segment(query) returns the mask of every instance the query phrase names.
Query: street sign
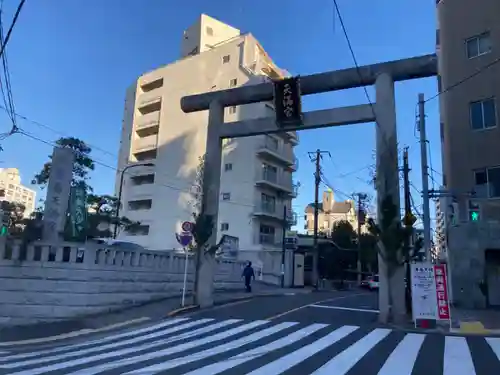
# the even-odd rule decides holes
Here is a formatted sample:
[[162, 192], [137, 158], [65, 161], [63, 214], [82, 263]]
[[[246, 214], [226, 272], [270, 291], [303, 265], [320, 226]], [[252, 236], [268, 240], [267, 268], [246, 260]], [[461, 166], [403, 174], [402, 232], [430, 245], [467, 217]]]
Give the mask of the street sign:
[[300, 81], [300, 77], [292, 77], [274, 81], [274, 102], [276, 121], [279, 127], [285, 127], [302, 123], [302, 109], [301, 102]]
[[185, 231], [179, 234], [176, 234], [176, 238], [180, 245], [184, 247], [188, 246], [191, 242], [193, 238], [193, 236], [191, 232], [187, 232]]
[[184, 221], [181, 226], [182, 231], [185, 232], [192, 232], [194, 228], [194, 223], [188, 221]]

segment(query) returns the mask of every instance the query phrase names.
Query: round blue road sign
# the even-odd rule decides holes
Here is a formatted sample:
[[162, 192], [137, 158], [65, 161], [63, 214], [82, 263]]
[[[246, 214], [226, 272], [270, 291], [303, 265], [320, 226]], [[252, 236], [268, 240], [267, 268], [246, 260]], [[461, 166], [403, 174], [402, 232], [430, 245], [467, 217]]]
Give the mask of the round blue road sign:
[[193, 237], [191, 232], [183, 232], [180, 234], [176, 234], [177, 241], [184, 247], [188, 246], [191, 242]]

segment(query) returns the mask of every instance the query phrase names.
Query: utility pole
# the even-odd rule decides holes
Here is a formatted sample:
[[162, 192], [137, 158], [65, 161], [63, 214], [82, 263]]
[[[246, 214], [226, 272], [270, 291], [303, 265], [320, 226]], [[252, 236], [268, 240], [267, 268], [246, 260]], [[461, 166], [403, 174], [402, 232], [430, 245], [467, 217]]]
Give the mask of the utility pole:
[[422, 181], [423, 209], [424, 240], [424, 248], [426, 260], [430, 262], [430, 249], [431, 245], [430, 228], [430, 215], [429, 198], [428, 175], [427, 145], [425, 122], [425, 105], [424, 94], [420, 93], [418, 97], [419, 113], [419, 129], [420, 135], [421, 157]]
[[321, 167], [320, 162], [323, 154], [327, 154], [331, 156], [330, 152], [317, 149], [315, 152], [310, 152], [308, 153], [311, 159], [311, 161], [315, 162], [315, 190], [314, 213], [314, 223], [313, 246], [313, 255], [312, 276], [312, 280], [313, 284], [316, 289], [318, 288], [318, 264], [319, 254], [318, 239], [318, 235], [319, 197], [319, 186], [321, 182]]
[[357, 193], [358, 202], [357, 215], [357, 272], [357, 277], [358, 285], [360, 285], [362, 277], [361, 256], [361, 234], [362, 218], [364, 218], [363, 206], [364, 200], [368, 199], [366, 193]]
[[[403, 171], [404, 193], [404, 207], [405, 213], [403, 222], [408, 231], [408, 235], [404, 239], [404, 245], [407, 250], [411, 246], [411, 242], [410, 240], [412, 232], [408, 230], [413, 226], [414, 222], [415, 224], [416, 219], [412, 213], [411, 208], [410, 184], [409, 175], [410, 170], [409, 166], [409, 162], [408, 147], [405, 147], [403, 153]], [[411, 288], [409, 280], [411, 279], [410, 267], [408, 262], [405, 266], [405, 273], [407, 282], [405, 288], [405, 304], [407, 312], [411, 312], [412, 307], [411, 302]]]
[[286, 232], [288, 229], [288, 219], [287, 215], [288, 211], [286, 205], [284, 205], [283, 208], [283, 214], [282, 245], [281, 267], [281, 287], [284, 288], [285, 280], [285, 263], [286, 243]]

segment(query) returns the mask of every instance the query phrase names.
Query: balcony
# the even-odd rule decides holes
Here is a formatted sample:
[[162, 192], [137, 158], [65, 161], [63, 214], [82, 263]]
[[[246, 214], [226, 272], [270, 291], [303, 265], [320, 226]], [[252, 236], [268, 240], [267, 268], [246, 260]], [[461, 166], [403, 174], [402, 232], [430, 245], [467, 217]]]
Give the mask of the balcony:
[[135, 132], [142, 137], [158, 133], [160, 122], [160, 112], [158, 111], [147, 113], [147, 114], [138, 115], [135, 120]]
[[267, 170], [263, 170], [263, 171], [257, 174], [255, 184], [258, 186], [264, 186], [276, 190], [283, 191], [287, 193], [292, 196], [294, 192], [292, 181], [290, 177], [284, 174], [279, 176], [277, 173], [272, 173]]
[[152, 197], [155, 191], [155, 184], [147, 184], [137, 185], [132, 183], [128, 183], [127, 188], [126, 195], [127, 199], [134, 201], [149, 199]]
[[253, 214], [255, 216], [268, 218], [282, 220], [283, 214], [283, 205], [275, 204], [268, 202], [264, 202], [260, 201], [255, 207]]
[[137, 99], [137, 107], [143, 115], [152, 112], [161, 110], [161, 102], [162, 98], [161, 93], [162, 92], [155, 90], [149, 92], [145, 92], [139, 95]]
[[140, 138], [136, 138], [132, 143], [133, 150], [134, 154], [142, 153], [155, 150], [157, 149], [158, 139], [158, 135], [156, 134]]
[[285, 135], [286, 136], [288, 141], [293, 145], [298, 145], [299, 141], [299, 137], [297, 132], [295, 131], [288, 131], [290, 132], [286, 132]]
[[278, 141], [274, 138], [266, 136], [264, 141], [258, 144], [257, 149], [257, 153], [260, 157], [271, 160], [275, 162], [283, 163], [288, 166], [294, 164], [294, 157], [292, 148], [286, 145], [280, 145]]

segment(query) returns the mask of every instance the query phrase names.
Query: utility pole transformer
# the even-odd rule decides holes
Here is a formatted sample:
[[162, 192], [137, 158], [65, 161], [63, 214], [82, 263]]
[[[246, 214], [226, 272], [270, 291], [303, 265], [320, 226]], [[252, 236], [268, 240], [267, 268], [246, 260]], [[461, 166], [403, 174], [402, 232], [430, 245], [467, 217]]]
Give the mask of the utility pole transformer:
[[427, 262], [430, 260], [431, 241], [430, 224], [430, 210], [429, 201], [428, 174], [427, 144], [425, 122], [425, 105], [424, 94], [419, 94], [418, 98], [419, 112], [419, 129], [420, 135], [421, 157], [422, 183], [423, 211], [424, 241], [424, 249]]

